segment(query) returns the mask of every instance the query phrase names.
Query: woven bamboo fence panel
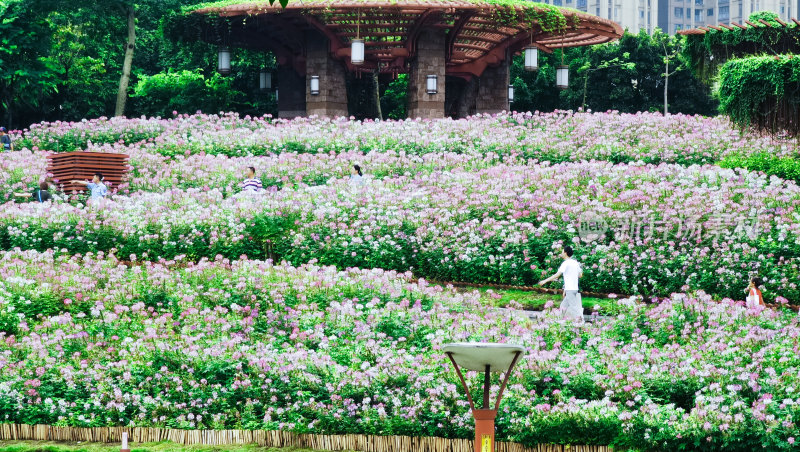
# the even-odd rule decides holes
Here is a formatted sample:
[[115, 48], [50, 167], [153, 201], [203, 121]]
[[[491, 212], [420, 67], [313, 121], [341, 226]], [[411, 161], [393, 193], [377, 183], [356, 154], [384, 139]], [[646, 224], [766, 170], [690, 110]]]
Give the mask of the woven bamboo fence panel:
[[[147, 443], [168, 441], [181, 445], [201, 445], [216, 446], [246, 444], [255, 444], [265, 447], [294, 447], [333, 451], [382, 452], [474, 452], [474, 440], [427, 437], [355, 435], [333, 435], [300, 434], [283, 431], [247, 430], [184, 430], [160, 428], [100, 427], [92, 428], [58, 427], [46, 425], [0, 424], [0, 440], [23, 440], [112, 443], [120, 443], [123, 432], [127, 432], [132, 443]], [[495, 452], [611, 452], [607, 446], [551, 445], [524, 446], [517, 443], [497, 442]]]

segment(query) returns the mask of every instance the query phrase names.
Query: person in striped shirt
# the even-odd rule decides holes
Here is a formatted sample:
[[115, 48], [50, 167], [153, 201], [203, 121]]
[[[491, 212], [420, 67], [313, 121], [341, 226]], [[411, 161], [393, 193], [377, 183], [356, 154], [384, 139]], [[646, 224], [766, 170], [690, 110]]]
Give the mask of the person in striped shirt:
[[262, 183], [260, 179], [255, 176], [255, 168], [251, 166], [247, 168], [246, 173], [247, 177], [242, 184], [242, 191], [246, 191], [259, 192], [262, 190]]

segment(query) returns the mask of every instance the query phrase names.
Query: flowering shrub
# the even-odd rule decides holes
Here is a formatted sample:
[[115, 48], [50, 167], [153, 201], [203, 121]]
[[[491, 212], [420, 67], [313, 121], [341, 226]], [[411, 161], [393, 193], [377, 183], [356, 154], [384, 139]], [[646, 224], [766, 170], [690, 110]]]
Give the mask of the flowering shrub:
[[[0, 420], [78, 426], [125, 425], [194, 428], [279, 428], [322, 433], [360, 433], [470, 437], [472, 420], [455, 374], [440, 351], [450, 341], [482, 340], [521, 343], [527, 349], [512, 378], [498, 418], [498, 437], [525, 443], [609, 444], [653, 450], [753, 450], [763, 445], [770, 450], [791, 450], [800, 417], [799, 362], [794, 343], [800, 331], [796, 315], [758, 308], [748, 311], [733, 301], [714, 302], [707, 296], [676, 295], [650, 306], [619, 299], [619, 315], [576, 327], [548, 314], [534, 322], [513, 311], [488, 309], [480, 304], [477, 293], [463, 294], [409, 281], [409, 275], [377, 270], [340, 270], [312, 265], [297, 268], [250, 260], [143, 263], [128, 268], [111, 255], [57, 256], [50, 252], [17, 251], [0, 253]], [[471, 371], [466, 375], [477, 398], [482, 376]], [[494, 375], [492, 393], [496, 394], [501, 380]]]
[[[752, 173], [709, 166], [650, 165], [597, 162], [518, 166], [499, 164], [475, 171], [457, 170], [385, 178], [360, 187], [340, 178], [327, 185], [311, 187], [303, 185], [260, 196], [237, 195], [225, 197], [219, 190], [173, 190], [162, 193], [141, 192], [106, 203], [105, 209], [87, 209], [66, 204], [49, 206], [35, 204], [7, 205], [0, 213], [0, 249], [54, 249], [66, 254], [116, 250], [121, 255], [170, 258], [183, 254], [195, 259], [221, 254], [232, 259], [244, 254], [252, 258], [276, 257], [298, 265], [314, 259], [327, 265], [411, 271], [425, 278], [478, 282], [531, 284], [556, 267], [554, 245], [572, 243], [586, 270], [582, 288], [592, 291], [666, 296], [687, 286], [720, 296], [740, 298], [752, 271], [767, 279], [765, 294], [769, 301], [780, 295], [797, 304], [800, 300], [797, 283], [800, 278], [800, 224], [795, 207], [800, 199], [798, 185]], [[595, 215], [608, 224], [608, 230], [597, 238], [581, 235], [582, 221]]]

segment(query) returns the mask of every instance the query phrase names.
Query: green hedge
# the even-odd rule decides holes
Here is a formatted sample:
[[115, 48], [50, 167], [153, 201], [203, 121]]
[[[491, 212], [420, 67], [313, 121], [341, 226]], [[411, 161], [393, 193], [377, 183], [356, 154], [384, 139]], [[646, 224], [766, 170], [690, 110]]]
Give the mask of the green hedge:
[[770, 176], [774, 175], [785, 180], [792, 180], [800, 184], [800, 160], [788, 157], [777, 157], [765, 152], [759, 153], [747, 156], [730, 156], [720, 162], [720, 166], [727, 168], [743, 168], [752, 171], [760, 171]]
[[742, 128], [752, 128], [757, 131], [774, 134], [785, 133], [791, 136], [800, 136], [800, 59], [791, 54], [777, 56], [757, 56], [728, 61], [720, 70], [720, 83], [718, 91], [721, 111], [729, 116], [734, 123]]

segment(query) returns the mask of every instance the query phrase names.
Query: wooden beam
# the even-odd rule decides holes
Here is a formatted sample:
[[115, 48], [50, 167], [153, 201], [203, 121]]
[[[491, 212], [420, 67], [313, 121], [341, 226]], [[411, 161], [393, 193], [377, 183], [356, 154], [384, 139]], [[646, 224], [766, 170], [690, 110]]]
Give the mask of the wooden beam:
[[490, 48], [489, 48], [481, 46], [475, 44], [463, 43], [456, 43], [454, 47], [454, 49], [468, 49], [481, 51], [486, 52], [487, 52], [492, 49]]
[[446, 43], [446, 60], [449, 60], [453, 53], [455, 40], [456, 40], [458, 36], [472, 17], [474, 17], [475, 13], [474, 11], [465, 11], [459, 18], [448, 32]]

